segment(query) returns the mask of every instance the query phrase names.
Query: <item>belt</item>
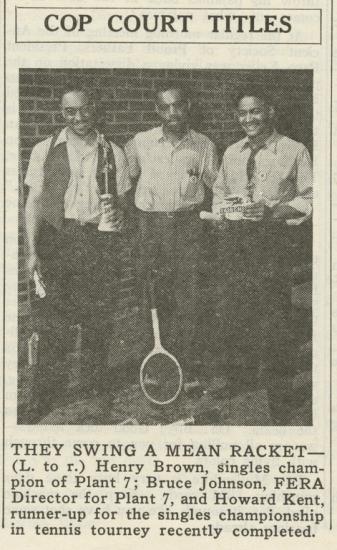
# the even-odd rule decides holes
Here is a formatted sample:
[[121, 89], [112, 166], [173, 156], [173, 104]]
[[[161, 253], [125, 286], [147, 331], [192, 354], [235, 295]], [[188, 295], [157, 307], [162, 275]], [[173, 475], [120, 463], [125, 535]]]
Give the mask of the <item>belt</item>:
[[85, 230], [90, 230], [97, 231], [98, 224], [97, 223], [85, 222], [79, 220], [73, 219], [65, 219], [64, 222], [64, 228], [81, 228]]
[[190, 216], [194, 216], [200, 212], [200, 208], [194, 208], [190, 210], [165, 211], [144, 211], [140, 210], [140, 215], [145, 217], [154, 218], [162, 218], [177, 219]]

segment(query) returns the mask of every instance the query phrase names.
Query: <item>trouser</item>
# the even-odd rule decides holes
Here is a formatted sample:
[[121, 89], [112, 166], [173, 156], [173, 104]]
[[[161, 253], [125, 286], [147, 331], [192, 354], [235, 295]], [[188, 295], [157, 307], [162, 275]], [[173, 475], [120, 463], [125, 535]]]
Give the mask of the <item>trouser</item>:
[[[199, 320], [198, 296], [199, 292], [199, 262], [203, 225], [196, 211], [188, 211], [172, 213], [158, 212], [145, 212], [141, 211], [139, 217], [139, 243], [138, 276], [141, 300], [146, 313], [146, 318], [149, 319], [149, 302], [147, 298], [146, 280], [149, 274], [153, 277], [155, 285], [155, 292], [159, 318], [162, 343], [166, 348], [179, 358], [183, 366], [189, 368], [191, 364], [200, 354], [200, 344], [198, 332]], [[150, 346], [154, 344], [149, 341], [146, 346]]]
[[219, 241], [218, 245], [217, 300], [216, 322], [219, 328], [219, 347], [225, 350], [229, 362], [233, 363], [235, 370], [235, 358], [241, 357], [246, 371], [250, 369], [252, 373], [257, 373], [259, 368], [264, 368], [271, 408], [277, 408], [285, 397], [282, 393], [282, 381], [290, 375], [293, 367], [293, 349], [290, 326], [291, 304], [291, 273], [292, 267], [290, 246], [287, 234], [288, 229], [285, 225], [274, 223], [265, 224], [256, 222], [243, 221], [241, 222], [228, 222], [222, 232], [218, 235]]
[[112, 330], [118, 280], [118, 259], [119, 237], [113, 234], [99, 232], [96, 225], [90, 224], [81, 225], [74, 220], [66, 220], [62, 231], [57, 231], [48, 226], [42, 231], [39, 246], [39, 253], [42, 263], [43, 278], [46, 285], [46, 297], [34, 303], [34, 315], [35, 327], [40, 336], [39, 349], [39, 368], [37, 373], [34, 391], [36, 398], [49, 401], [63, 393], [65, 384], [75, 382], [70, 380], [65, 361], [67, 353], [74, 350], [74, 340], [70, 328], [80, 324], [82, 330], [82, 349], [86, 351], [87, 360], [90, 364], [88, 372], [74, 369], [75, 377], [81, 373], [87, 380], [74, 381], [84, 386], [100, 385], [104, 386], [104, 381], [96, 378], [104, 378]]

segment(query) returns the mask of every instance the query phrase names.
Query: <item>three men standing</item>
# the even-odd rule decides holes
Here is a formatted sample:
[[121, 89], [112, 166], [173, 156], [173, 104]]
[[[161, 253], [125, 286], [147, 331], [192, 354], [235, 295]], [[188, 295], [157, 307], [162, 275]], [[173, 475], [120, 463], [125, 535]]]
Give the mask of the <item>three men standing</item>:
[[[29, 251], [28, 265], [31, 276], [36, 272], [47, 282], [47, 295], [40, 307], [41, 330], [45, 335], [45, 353], [42, 368], [50, 367], [50, 375], [67, 376], [60, 364], [67, 349], [69, 326], [79, 323], [84, 326], [84, 342], [94, 355], [93, 362], [98, 370], [106, 362], [111, 329], [111, 320], [116, 297], [118, 240], [115, 233], [107, 234], [97, 231], [102, 209], [100, 198], [104, 178], [107, 174], [113, 202], [111, 221], [117, 228], [122, 222], [123, 198], [131, 188], [130, 177], [136, 182], [135, 201], [139, 216], [139, 276], [145, 301], [147, 280], [151, 277], [155, 283], [164, 346], [174, 351], [186, 371], [195, 372], [196, 363], [200, 362], [201, 343], [198, 338], [200, 288], [199, 284], [200, 254], [203, 237], [203, 225], [199, 217], [208, 189], [213, 191], [214, 210], [230, 195], [240, 196], [244, 203], [242, 220], [225, 222], [219, 239], [218, 304], [217, 322], [222, 322], [221, 335], [232, 358], [242, 356], [245, 367], [241, 381], [251, 384], [259, 369], [265, 367], [270, 376], [268, 388], [271, 408], [276, 422], [282, 422], [285, 394], [281, 381], [289, 374], [292, 364], [289, 329], [291, 274], [287, 223], [297, 223], [311, 215], [312, 172], [310, 156], [304, 145], [279, 134], [275, 129], [273, 103], [259, 90], [247, 89], [237, 99], [237, 119], [247, 137], [226, 149], [219, 172], [215, 145], [205, 136], [190, 128], [190, 100], [185, 90], [174, 84], [166, 84], [156, 95], [156, 111], [163, 125], [136, 135], [126, 146], [127, 161], [122, 150], [97, 132], [97, 108], [88, 93], [78, 89], [66, 90], [62, 100], [62, 112], [67, 126], [58, 134], [36, 145], [32, 153], [26, 178], [30, 191], [26, 208], [26, 216]], [[38, 393], [50, 401], [52, 386], [49, 379], [48, 392], [37, 377]]]

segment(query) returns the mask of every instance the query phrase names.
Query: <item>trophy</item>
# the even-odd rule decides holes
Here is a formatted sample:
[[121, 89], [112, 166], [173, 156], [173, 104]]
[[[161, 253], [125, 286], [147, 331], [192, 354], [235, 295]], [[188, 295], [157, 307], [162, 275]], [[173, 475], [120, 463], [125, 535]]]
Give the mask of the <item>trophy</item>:
[[245, 205], [249, 203], [250, 199], [241, 195], [228, 195], [223, 202], [216, 206], [213, 212], [200, 211], [200, 218], [204, 220], [218, 221], [227, 220], [235, 220], [235, 221], [244, 219], [244, 209]]
[[110, 192], [109, 185], [109, 169], [111, 168], [109, 165], [108, 152], [109, 146], [102, 133], [99, 137], [99, 142], [102, 146], [103, 150], [103, 160], [104, 166], [103, 170], [104, 186], [104, 193], [100, 195], [102, 215], [98, 226], [98, 230], [104, 232], [120, 232], [121, 228], [121, 219], [114, 220], [113, 217], [116, 213], [116, 207], [114, 204], [115, 196]]

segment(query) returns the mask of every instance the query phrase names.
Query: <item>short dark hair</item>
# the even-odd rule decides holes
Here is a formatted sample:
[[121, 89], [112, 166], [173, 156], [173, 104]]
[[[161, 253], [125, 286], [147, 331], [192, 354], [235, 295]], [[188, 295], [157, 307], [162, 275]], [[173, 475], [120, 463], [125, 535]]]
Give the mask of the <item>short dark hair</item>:
[[169, 90], [178, 90], [181, 94], [183, 100], [186, 101], [188, 100], [190, 96], [190, 92], [188, 88], [183, 84], [179, 82], [171, 81], [165, 81], [160, 83], [156, 86], [155, 93], [155, 101], [157, 101], [159, 94], [161, 94]]
[[86, 95], [90, 103], [91, 102], [95, 102], [95, 100], [94, 93], [80, 81], [75, 80], [71, 80], [66, 83], [63, 88], [61, 95], [61, 100], [66, 94], [74, 92], [81, 93], [82, 93]]
[[239, 90], [239, 92], [235, 95], [234, 100], [234, 104], [237, 109], [240, 101], [245, 97], [254, 97], [261, 100], [268, 106], [274, 106], [275, 102], [269, 93], [267, 92], [261, 87], [257, 85], [247, 85]]

